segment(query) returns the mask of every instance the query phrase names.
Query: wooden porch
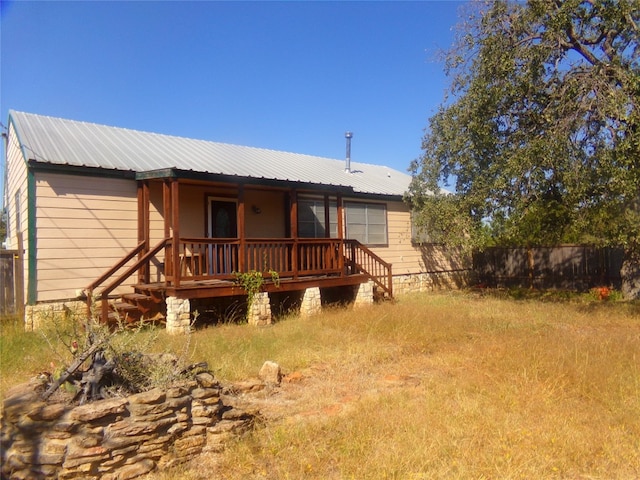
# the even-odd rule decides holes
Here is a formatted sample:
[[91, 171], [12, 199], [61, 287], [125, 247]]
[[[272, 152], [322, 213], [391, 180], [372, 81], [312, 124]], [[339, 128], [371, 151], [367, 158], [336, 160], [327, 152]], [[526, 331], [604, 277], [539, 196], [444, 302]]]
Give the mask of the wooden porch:
[[[134, 321], [157, 313], [166, 298], [197, 299], [242, 295], [247, 294], [238, 281], [237, 272], [260, 272], [265, 280], [261, 291], [294, 291], [314, 287], [335, 287], [355, 285], [371, 280], [380, 296], [392, 298], [392, 266], [355, 240], [331, 239], [224, 239], [199, 238], [180, 239], [175, 250], [172, 239], [166, 238], [143, 255], [144, 243], [140, 244], [112, 268], [86, 288], [88, 312], [92, 311], [96, 298], [101, 301], [100, 318], [105, 322], [116, 314]], [[159, 282], [139, 282], [132, 286], [132, 293], [119, 295], [116, 302], [111, 293], [136, 273], [142, 280], [152, 261], [161, 261], [164, 268], [164, 280]], [[130, 266], [125, 267], [138, 257]]]
[[[264, 279], [262, 291], [284, 291], [303, 290], [310, 287], [335, 287], [361, 284], [371, 280], [381, 296], [392, 297], [392, 266], [356, 240], [344, 239], [342, 190], [311, 192], [324, 200], [324, 218], [320, 219], [325, 238], [301, 238], [298, 234], [298, 196], [309, 194], [309, 189], [287, 183], [256, 184], [232, 183], [227, 179], [170, 169], [157, 172], [148, 172], [138, 176], [138, 245], [85, 289], [88, 311], [93, 310], [95, 300], [101, 301], [100, 316], [105, 322], [113, 311], [132, 319], [144, 318], [163, 304], [166, 298], [199, 299], [246, 294], [238, 281], [238, 274], [257, 271]], [[193, 223], [181, 222], [181, 204], [180, 197], [198, 189], [209, 197], [225, 196], [227, 205], [232, 202], [231, 227], [225, 231], [232, 234], [224, 238], [213, 234], [211, 214], [201, 227], [208, 237], [189, 237], [181, 235], [181, 227], [193, 232]], [[265, 192], [280, 195], [286, 205], [281, 231], [286, 233], [286, 238], [247, 238], [246, 231], [255, 217], [246, 218], [246, 193]], [[151, 246], [151, 185], [156, 191], [155, 204], [161, 199], [160, 213], [163, 223], [162, 240]], [[338, 238], [330, 238], [330, 201], [336, 211]], [[122, 301], [114, 302], [113, 292], [124, 283], [133, 284], [132, 293], [119, 295]]]

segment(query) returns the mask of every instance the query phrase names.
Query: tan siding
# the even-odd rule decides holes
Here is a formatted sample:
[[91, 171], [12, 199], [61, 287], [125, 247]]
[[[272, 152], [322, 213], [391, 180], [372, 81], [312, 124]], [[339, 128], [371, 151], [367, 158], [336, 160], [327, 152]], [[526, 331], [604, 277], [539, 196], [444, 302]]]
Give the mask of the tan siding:
[[98, 276], [118, 261], [137, 244], [137, 197], [136, 182], [132, 180], [112, 179], [43, 173], [36, 173], [36, 182], [38, 247], [37, 260], [37, 300], [43, 301], [73, 298], [78, 290], [84, 288]]
[[[132, 180], [118, 179], [112, 179], [101, 177], [92, 177], [84, 175], [72, 175], [50, 174], [56, 176], [57, 180], [55, 183], [44, 183], [39, 186], [39, 197], [52, 196], [63, 200], [66, 198], [76, 199], [81, 198], [86, 201], [105, 199], [126, 201], [126, 197], [130, 194], [132, 186], [135, 190], [136, 183]], [[100, 198], [94, 197], [99, 191], [101, 194]]]
[[[88, 266], [99, 268], [107, 259], [111, 260], [108, 266], [110, 266], [125, 255], [133, 246], [124, 251], [122, 247], [113, 246], [109, 248], [104, 247], [98, 248], [87, 243], [77, 248], [71, 248], [71, 245], [63, 246], [55, 248], [38, 248], [38, 254], [39, 258], [49, 260], [59, 259], [69, 264], [70, 253], [74, 262], [81, 260]], [[42, 267], [44, 260], [41, 260], [39, 267]], [[46, 242], [48, 246], [50, 242]]]
[[19, 192], [20, 204], [18, 213], [21, 220], [20, 230], [25, 237], [26, 243], [26, 232], [28, 224], [27, 179], [27, 171], [26, 164], [18, 144], [13, 125], [10, 125], [7, 148], [7, 185], [6, 198], [7, 202], [6, 206], [8, 217], [8, 224], [9, 236], [7, 239], [7, 248], [17, 248], [17, 234], [18, 232], [16, 222], [16, 193]]
[[384, 247], [375, 247], [371, 249], [386, 261], [392, 264], [393, 274], [397, 275], [422, 272], [424, 269], [420, 254], [411, 242], [411, 232], [410, 213], [408, 207], [402, 202], [387, 202], [387, 211], [388, 246]]
[[164, 238], [163, 200], [162, 183], [156, 182], [150, 183], [150, 210], [149, 214], [150, 218], [150, 234], [151, 244], [155, 245]]
[[105, 236], [102, 229], [84, 229], [76, 233], [73, 238], [68, 238], [60, 237], [59, 229], [53, 228], [39, 230], [38, 235], [38, 239], [59, 240], [73, 242], [73, 244], [84, 248], [84, 242], [91, 242], [95, 241], [102, 242], [108, 242], [108, 246], [113, 244], [113, 239], [125, 239], [129, 242], [131, 235], [131, 228], [116, 228], [110, 229], [108, 236]]
[[[247, 190], [245, 194], [245, 229], [247, 238], [281, 238], [285, 236], [285, 220], [284, 205], [285, 207], [284, 193], [280, 192], [258, 191]], [[253, 211], [253, 205], [260, 209], [259, 215]]]
[[187, 185], [181, 185], [179, 193], [180, 213], [180, 237], [205, 237], [205, 229], [204, 225], [205, 219], [205, 190], [201, 187], [195, 187]]
[[[23, 241], [23, 273], [24, 283], [23, 298], [27, 300], [28, 282], [28, 257], [29, 253], [28, 234], [28, 195], [27, 166], [18, 142], [13, 124], [9, 127], [6, 155], [7, 162], [6, 167], [7, 182], [6, 200], [5, 206], [8, 217], [8, 226], [7, 249], [18, 249], [18, 233], [21, 233]], [[19, 211], [16, 212], [16, 193], [19, 197]], [[21, 225], [16, 225], [16, 220], [19, 216]]]
[[[122, 197], [107, 197], [100, 199], [83, 199], [82, 205], [79, 205], [77, 198], [69, 197], [58, 197], [47, 192], [47, 195], [40, 195], [36, 203], [38, 207], [56, 208], [63, 209], [78, 213], [87, 216], [94, 215], [90, 212], [98, 210], [108, 215], [110, 211], [114, 211], [121, 212], [127, 209], [127, 205], [131, 202], [122, 199]], [[105, 201], [109, 201], [109, 205], [105, 205]]]
[[137, 220], [131, 220], [105, 219], [100, 216], [100, 212], [96, 212], [95, 218], [74, 218], [71, 212], [67, 211], [66, 217], [60, 217], [50, 216], [46, 209], [38, 209], [38, 214], [37, 218], [38, 222], [38, 230], [49, 229], [72, 231], [74, 236], [89, 234], [88, 230], [98, 230], [104, 236], [112, 238], [114, 237], [112, 230], [117, 229], [123, 230], [129, 232], [133, 230], [137, 238]]
[[[150, 243], [152, 247], [158, 244], [164, 237], [163, 199], [162, 194], [162, 182], [150, 182], [150, 201], [149, 212], [150, 222], [149, 226], [150, 236]], [[152, 262], [150, 274], [152, 279], [159, 281], [162, 277], [160, 270], [162, 267], [161, 263], [164, 262], [164, 251], [160, 251], [157, 256], [157, 261]]]
[[[85, 278], [91, 279], [76, 288], [84, 288], [96, 277], [95, 272], [96, 267], [93, 267], [87, 264], [88, 267], [68, 269], [68, 262], [66, 263], [62, 260], [48, 260], [40, 262], [42, 267], [38, 276], [38, 282], [58, 281], [58, 283], [65, 281], [74, 282], [78, 277]], [[74, 295], [67, 297], [55, 297], [60, 299], [65, 298], [70, 298]], [[115, 263], [115, 260], [111, 263]]]
[[402, 275], [424, 273], [443, 272], [465, 268], [466, 265], [459, 256], [447, 251], [439, 245], [414, 245], [411, 240], [411, 216], [407, 205], [403, 202], [387, 202], [388, 245], [384, 247], [371, 247], [372, 251], [388, 262], [392, 264], [393, 275]]

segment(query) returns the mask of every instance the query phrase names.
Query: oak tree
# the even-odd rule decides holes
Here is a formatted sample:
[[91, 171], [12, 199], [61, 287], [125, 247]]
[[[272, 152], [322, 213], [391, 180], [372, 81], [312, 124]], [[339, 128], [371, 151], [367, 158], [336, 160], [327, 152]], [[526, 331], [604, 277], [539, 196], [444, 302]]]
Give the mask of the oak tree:
[[[625, 288], [640, 292], [640, 0], [530, 0], [526, 3], [498, 1], [473, 4], [460, 26], [455, 44], [445, 56], [445, 69], [451, 81], [449, 92], [436, 114], [431, 118], [422, 143], [423, 154], [411, 164], [413, 179], [408, 197], [416, 212], [418, 224], [426, 229], [433, 240], [477, 249], [490, 244], [530, 246], [568, 242], [625, 247]], [[438, 188], [448, 183], [455, 188], [449, 195]]]

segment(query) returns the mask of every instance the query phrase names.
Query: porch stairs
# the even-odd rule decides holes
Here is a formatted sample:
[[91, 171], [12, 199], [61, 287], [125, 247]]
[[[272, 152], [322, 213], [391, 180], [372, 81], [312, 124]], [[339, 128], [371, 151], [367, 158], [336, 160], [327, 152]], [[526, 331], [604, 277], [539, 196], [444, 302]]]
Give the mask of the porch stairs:
[[[142, 320], [159, 320], [163, 314], [164, 304], [164, 299], [150, 291], [140, 287], [134, 287], [134, 292], [121, 295], [116, 300], [110, 297], [111, 292], [123, 283], [133, 274], [139, 272], [147, 266], [150, 259], [166, 246], [166, 238], [142, 255], [146, 246], [146, 242], [141, 242], [126, 256], [97, 279], [85, 289], [87, 304], [87, 315], [100, 318], [102, 322], [110, 324], [122, 323], [127, 324], [138, 323]], [[119, 271], [131, 260], [139, 255], [137, 260], [123, 272], [116, 276]], [[107, 280], [111, 280], [103, 288], [99, 294], [94, 297], [94, 293], [99, 286], [104, 284]]]
[[125, 324], [137, 324], [145, 320], [157, 322], [164, 320], [165, 312], [165, 308], [164, 299], [154, 294], [139, 287], [134, 287], [134, 292], [124, 294], [117, 299], [109, 300], [101, 300], [100, 305], [100, 310], [103, 311], [102, 302], [106, 301], [108, 305], [107, 323], [112, 324], [122, 323]]

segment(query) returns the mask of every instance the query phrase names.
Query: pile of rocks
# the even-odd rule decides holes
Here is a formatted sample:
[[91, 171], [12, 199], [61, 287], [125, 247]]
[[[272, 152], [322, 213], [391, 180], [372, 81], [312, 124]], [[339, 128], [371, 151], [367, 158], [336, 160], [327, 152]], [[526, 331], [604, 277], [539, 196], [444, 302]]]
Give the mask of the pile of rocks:
[[220, 451], [227, 440], [248, 430], [254, 424], [258, 411], [227, 392], [210, 373], [198, 373], [194, 380], [186, 381], [166, 389], [156, 389], [122, 398], [112, 398], [78, 406], [42, 401], [38, 383], [33, 382], [13, 388], [4, 400], [1, 424], [1, 458], [3, 478], [28, 479], [57, 478], [61, 480], [75, 478], [108, 480], [113, 479], [125, 480], [137, 477], [153, 470], [189, 460], [202, 453]]

